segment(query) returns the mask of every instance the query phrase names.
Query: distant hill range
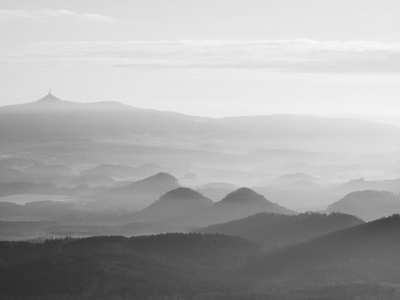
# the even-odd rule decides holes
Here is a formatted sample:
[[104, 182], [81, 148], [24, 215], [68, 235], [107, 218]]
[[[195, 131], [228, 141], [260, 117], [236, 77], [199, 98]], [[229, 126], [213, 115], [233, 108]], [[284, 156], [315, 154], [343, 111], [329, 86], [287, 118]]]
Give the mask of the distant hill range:
[[[324, 185], [322, 181], [312, 180], [306, 180], [304, 175], [295, 175], [288, 178], [298, 178], [303, 177], [303, 179], [297, 180], [286, 180], [284, 183], [279, 180], [265, 186], [254, 187], [255, 191], [284, 205], [296, 208], [306, 204], [310, 205], [310, 210], [325, 210], [327, 206], [351, 193], [366, 190], [370, 190], [383, 191], [395, 193], [400, 193], [400, 179], [386, 180], [364, 180], [363, 178], [351, 180], [344, 183], [333, 183]], [[396, 212], [392, 210], [389, 214], [383, 215], [378, 215], [378, 217], [387, 216]], [[338, 210], [340, 212], [355, 214], [350, 211]], [[330, 213], [332, 210], [328, 210]], [[362, 217], [356, 214], [358, 217]]]
[[339, 118], [325, 118], [306, 116], [284, 115], [277, 115], [242, 117], [234, 117], [217, 119], [184, 115], [176, 113], [136, 108], [113, 101], [92, 103], [79, 103], [61, 100], [50, 93], [37, 101], [25, 104], [6, 106], [0, 108], [0, 140], [9, 142], [24, 141], [64, 141], [79, 140], [83, 138], [118, 137], [127, 137], [134, 134], [167, 135], [173, 134], [197, 136], [222, 136], [226, 138], [242, 138], [295, 139], [316, 139], [337, 138], [350, 140], [355, 139], [388, 139], [398, 137], [400, 133], [400, 128], [393, 126], [358, 120]]
[[366, 191], [359, 191], [350, 193], [338, 201], [328, 206], [327, 212], [339, 212], [351, 214], [368, 221], [389, 216], [395, 213], [400, 213], [400, 195], [384, 191], [364, 190]]
[[[286, 207], [301, 210], [320, 210], [351, 192], [361, 190], [375, 190], [400, 192], [400, 180], [375, 181], [357, 180], [338, 185], [331, 183], [347, 180], [360, 173], [385, 172], [398, 157], [396, 152], [379, 155], [348, 154], [374, 152], [377, 146], [386, 152], [400, 147], [400, 128], [393, 126], [358, 120], [338, 118], [322, 118], [309, 116], [277, 115], [238, 117], [216, 119], [133, 107], [115, 101], [91, 103], [79, 103], [62, 100], [50, 93], [41, 99], [30, 103], [0, 107], [0, 183], [22, 182], [41, 183], [46, 182], [67, 188], [56, 193], [71, 195], [69, 189], [81, 188], [82, 192], [74, 191], [73, 196], [79, 201], [96, 200], [99, 208], [118, 208], [134, 210], [142, 209], [154, 202], [167, 192], [180, 186], [176, 179], [191, 186], [204, 196], [216, 202], [237, 189], [236, 185], [218, 183], [219, 181], [255, 185], [253, 189], [267, 198]], [[177, 177], [163, 186], [162, 182], [148, 183], [147, 187], [129, 183], [160, 172], [168, 172]], [[86, 184], [90, 190], [84, 191]], [[225, 219], [218, 222], [230, 221]]]
[[133, 134], [166, 134], [170, 133], [179, 134], [194, 134], [208, 132], [218, 132], [218, 126], [206, 123], [194, 122], [197, 118], [181, 115], [176, 113], [162, 112], [154, 110], [139, 109], [116, 102], [101, 102], [86, 104], [61, 100], [50, 93], [41, 99], [35, 102], [24, 104], [0, 107], [0, 138], [4, 141], [14, 142], [23, 139], [41, 141], [48, 141], [79, 140], [83, 138], [116, 137], [127, 137]]
[[198, 232], [205, 233], [216, 233], [236, 236], [254, 241], [260, 243], [268, 247], [285, 246], [289, 244], [298, 243], [339, 230], [362, 224], [363, 221], [353, 216], [339, 213], [333, 213], [329, 215], [316, 213], [307, 213], [295, 215], [285, 215], [269, 213], [259, 213], [248, 217], [226, 223], [214, 225], [198, 230]]
[[164, 220], [166, 226], [171, 226], [171, 228], [194, 228], [203, 227], [214, 224], [226, 222], [242, 218], [261, 212], [269, 212], [281, 214], [294, 214], [296, 213], [268, 200], [263, 196], [248, 188], [240, 188], [235, 191], [230, 193], [220, 201], [204, 208], [199, 209]]
[[152, 203], [166, 193], [179, 187], [180, 185], [177, 178], [167, 173], [161, 172], [157, 174], [121, 187], [112, 187], [102, 190], [91, 197], [93, 197], [100, 200], [96, 202], [96, 205], [104, 205], [110, 207], [125, 207], [132, 210], [141, 209]]
[[351, 180], [345, 183], [335, 186], [331, 190], [334, 192], [348, 193], [366, 190], [385, 191], [391, 192], [398, 193], [400, 192], [400, 179], [386, 180], [366, 180], [361, 178], [359, 179]]
[[[394, 126], [379, 125], [366, 121], [342, 118], [326, 118], [309, 116], [289, 115], [282, 114], [280, 115], [259, 116], [245, 117], [246, 116], [224, 118], [216, 121], [216, 123], [230, 128], [243, 129], [265, 137], [274, 138], [283, 138], [294, 139], [298, 138], [302, 139], [313, 138], [325, 138], [329, 136], [331, 138], [347, 138], [356, 137], [358, 132], [358, 138], [369, 138], [381, 132], [386, 136], [393, 134], [399, 129]], [[371, 135], [368, 136], [369, 129]]]

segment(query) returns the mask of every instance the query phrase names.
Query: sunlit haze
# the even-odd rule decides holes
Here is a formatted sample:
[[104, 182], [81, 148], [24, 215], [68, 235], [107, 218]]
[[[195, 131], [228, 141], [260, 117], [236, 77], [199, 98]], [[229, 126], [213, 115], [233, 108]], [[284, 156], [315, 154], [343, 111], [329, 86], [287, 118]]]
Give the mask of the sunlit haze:
[[400, 124], [400, 105], [398, 99], [400, 92], [400, 20], [398, 16], [399, 5], [397, 0], [356, 0], [352, 1], [336, 0], [296, 0], [262, 1], [227, 0], [113, 1], [97, 0], [75, 1], [40, 1], [3, 0], [0, 4], [0, 83], [1, 89], [0, 106], [28, 102], [44, 96], [50, 87], [57, 96], [66, 100], [81, 102], [117, 101], [137, 107], [173, 111], [193, 115], [220, 117], [242, 115], [279, 114], [294, 114], [350, 116], [387, 123]]
[[0, 300], [31, 300], [35, 299], [84, 300], [294, 300], [317, 299], [348, 300], [400, 300], [400, 0], [0, 0]]

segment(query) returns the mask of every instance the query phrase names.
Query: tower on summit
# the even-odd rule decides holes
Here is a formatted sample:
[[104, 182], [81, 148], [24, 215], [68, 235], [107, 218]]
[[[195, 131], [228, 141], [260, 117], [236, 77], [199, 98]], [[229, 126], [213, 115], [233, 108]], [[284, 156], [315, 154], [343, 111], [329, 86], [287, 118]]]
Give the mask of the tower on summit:
[[61, 101], [60, 99], [56, 97], [52, 94], [52, 89], [50, 85], [48, 92], [48, 94], [42, 98], [37, 101], [42, 102], [53, 103]]

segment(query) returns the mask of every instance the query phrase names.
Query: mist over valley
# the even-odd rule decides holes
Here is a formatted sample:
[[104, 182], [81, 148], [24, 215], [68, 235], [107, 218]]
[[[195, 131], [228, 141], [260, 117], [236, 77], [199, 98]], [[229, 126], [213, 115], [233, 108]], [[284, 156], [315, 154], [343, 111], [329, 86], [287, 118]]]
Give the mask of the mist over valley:
[[0, 300], [400, 300], [400, 61], [400, 1], [346, 0], [285, 0], [275, 1], [253, 0], [117, 0], [0, 0]]

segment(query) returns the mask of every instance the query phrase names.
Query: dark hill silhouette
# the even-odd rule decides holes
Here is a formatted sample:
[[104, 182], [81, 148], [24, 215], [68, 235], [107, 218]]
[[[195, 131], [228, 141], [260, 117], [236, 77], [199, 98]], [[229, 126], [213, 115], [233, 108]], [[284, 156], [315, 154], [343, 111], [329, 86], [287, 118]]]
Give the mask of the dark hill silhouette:
[[17, 243], [0, 242], [0, 258], [2, 262], [0, 266], [0, 297], [6, 299], [30, 296], [39, 299], [61, 298], [76, 299], [86, 298], [91, 299], [120, 299], [124, 298], [135, 299], [160, 299], [160, 295], [165, 299], [173, 299], [178, 294], [187, 297], [201, 293], [242, 291], [244, 285], [239, 282], [231, 283], [219, 274], [232, 270], [257, 252], [259, 248], [253, 243], [238, 238], [220, 235], [180, 234], [167, 234], [162, 235], [127, 238], [117, 236], [107, 237], [102, 236], [83, 239], [48, 240], [40, 244], [21, 242]]
[[172, 190], [168, 192], [162, 196], [155, 202], [143, 210], [138, 214], [139, 218], [147, 222], [149, 221], [160, 220], [176, 215], [181, 214], [211, 205], [213, 202], [199, 193], [189, 188], [179, 187], [179, 188]]
[[161, 172], [159, 173], [141, 180], [119, 188], [109, 188], [100, 192], [94, 196], [98, 199], [101, 199], [99, 203], [116, 207], [121, 206], [133, 209], [137, 209], [146, 207], [167, 192], [180, 187], [178, 179], [167, 173]]
[[269, 281], [294, 284], [329, 284], [363, 282], [383, 282], [399, 284], [400, 260], [399, 254], [400, 248], [399, 234], [400, 230], [400, 215], [394, 215], [389, 217], [356, 226], [305, 242], [270, 253], [250, 263], [238, 273], [238, 276], [250, 278], [254, 280]]
[[286, 215], [267, 213], [260, 213], [241, 219], [222, 224], [213, 225], [200, 230], [197, 232], [206, 233], [217, 233], [236, 236], [261, 243], [268, 247], [280, 246], [284, 246], [289, 244], [302, 242], [318, 236], [321, 236], [331, 232], [362, 224], [363, 221], [351, 215], [337, 213], [333, 213], [329, 215], [316, 213], [307, 213], [295, 215]]
[[365, 190], [365, 191], [352, 192], [348, 194], [340, 200], [328, 206], [327, 212], [339, 212], [352, 214], [361, 218], [367, 221], [389, 216], [395, 213], [400, 213], [400, 195], [384, 191]]
[[210, 206], [180, 215], [166, 220], [167, 224], [176, 230], [177, 229], [184, 229], [204, 227], [210, 225], [226, 222], [246, 217], [259, 212], [271, 212], [281, 214], [294, 214], [294, 212], [268, 200], [263, 196], [248, 188], [240, 188], [237, 190], [230, 193], [220, 201]]

